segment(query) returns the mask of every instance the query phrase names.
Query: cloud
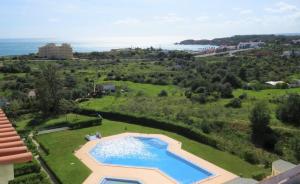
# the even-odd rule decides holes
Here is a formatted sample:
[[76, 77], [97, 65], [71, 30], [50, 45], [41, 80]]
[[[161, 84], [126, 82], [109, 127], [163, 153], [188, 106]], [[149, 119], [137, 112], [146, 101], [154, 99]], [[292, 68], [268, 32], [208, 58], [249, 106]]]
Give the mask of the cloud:
[[113, 24], [118, 25], [136, 25], [142, 22], [138, 19], [136, 18], [125, 18], [127, 19], [123, 19], [115, 21]]
[[290, 4], [289, 4], [285, 2], [280, 2], [276, 3], [274, 7], [269, 7], [265, 9], [267, 12], [276, 13], [289, 13], [299, 11], [299, 8], [297, 6]]
[[177, 15], [173, 13], [169, 13], [169, 14], [162, 16], [156, 16], [153, 18], [161, 23], [172, 23], [181, 22], [185, 20], [183, 17], [177, 16]]
[[209, 18], [208, 16], [199, 16], [201, 17], [197, 17], [195, 20], [199, 22], [206, 22], [210, 19]]
[[246, 10], [240, 10], [240, 12], [239, 13], [243, 15], [249, 14], [253, 13], [253, 10], [249, 9], [244, 9]]

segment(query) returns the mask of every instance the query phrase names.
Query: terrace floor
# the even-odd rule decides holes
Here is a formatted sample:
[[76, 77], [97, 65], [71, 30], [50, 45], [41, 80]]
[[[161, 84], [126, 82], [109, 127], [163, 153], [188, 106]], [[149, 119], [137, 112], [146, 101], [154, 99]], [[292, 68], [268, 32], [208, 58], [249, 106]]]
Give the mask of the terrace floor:
[[75, 152], [75, 156], [81, 160], [86, 166], [92, 170], [92, 174], [85, 180], [83, 184], [98, 184], [102, 178], [121, 178], [133, 180], [137, 180], [145, 184], [176, 184], [176, 181], [159, 170], [154, 168], [142, 168], [119, 166], [109, 165], [105, 164], [101, 164], [94, 159], [90, 156], [89, 151], [93, 148], [99, 143], [103, 141], [130, 136], [143, 137], [151, 137], [160, 139], [168, 143], [168, 150], [173, 153], [186, 159], [196, 165], [198, 165], [207, 170], [215, 174], [214, 176], [207, 178], [196, 183], [199, 184], [219, 184], [224, 183], [238, 177], [235, 175], [215, 165], [192, 154], [180, 148], [182, 143], [164, 135], [158, 134], [150, 134], [128, 133], [123, 133], [121, 134], [115, 135], [103, 138], [99, 140], [89, 141], [78, 150]]

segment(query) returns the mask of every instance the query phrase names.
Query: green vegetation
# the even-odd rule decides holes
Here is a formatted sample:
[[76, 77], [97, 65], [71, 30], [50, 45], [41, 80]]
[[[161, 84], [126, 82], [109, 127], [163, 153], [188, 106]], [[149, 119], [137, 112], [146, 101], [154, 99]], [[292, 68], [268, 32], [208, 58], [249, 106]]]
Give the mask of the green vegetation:
[[62, 182], [68, 184], [82, 183], [86, 177], [90, 174], [90, 170], [74, 156], [73, 152], [85, 143], [84, 136], [87, 134], [94, 133], [98, 130], [104, 136], [108, 136], [126, 132], [154, 133], [167, 135], [183, 143], [183, 149], [188, 151], [221, 167], [241, 176], [250, 177], [258, 171], [264, 172], [268, 171], [262, 167], [255, 166], [248, 163], [237, 157], [230, 154], [191, 140], [179, 135], [169, 132], [157, 129], [136, 125], [106, 120], [103, 120], [103, 125], [91, 128], [46, 134], [38, 136], [37, 139], [44, 147], [50, 150], [48, 155], [43, 155], [44, 159]]
[[285, 122], [293, 123], [299, 126], [300, 124], [300, 95], [298, 94], [292, 94], [288, 96], [287, 99], [284, 99], [283, 103], [280, 105], [277, 111], [277, 114], [278, 118]]
[[[235, 173], [256, 178], [264, 176], [262, 169], [255, 173], [247, 167], [249, 171], [244, 171], [238, 163], [229, 164], [223, 160], [218, 160], [223, 153], [246, 161], [254, 168], [270, 168], [271, 162], [280, 158], [298, 164], [300, 160], [299, 151], [299, 100], [300, 88], [296, 86], [299, 79], [299, 71], [300, 60], [296, 57], [282, 57], [283, 51], [300, 50], [300, 46], [281, 44], [289, 41], [291, 37], [287, 39], [271, 35], [265, 36], [260, 40], [266, 40], [268, 44], [263, 48], [236, 53], [232, 56], [216, 56], [205, 58], [195, 58], [189, 53], [181, 51], [165, 51], [158, 49], [134, 49], [114, 50], [109, 52], [75, 53], [76, 59], [63, 61], [38, 60], [34, 55], [2, 58], [0, 81], [0, 100], [10, 102], [8, 106], [4, 106], [6, 112], [15, 123], [19, 132], [26, 134], [33, 130], [54, 127], [66, 126], [78, 128], [89, 126], [99, 125], [98, 113], [112, 120], [126, 120], [128, 127], [134, 127], [133, 131], [161, 131], [141, 126], [144, 119], [147, 127], [151, 122], [155, 124], [155, 128], [174, 131], [174, 126], [181, 136], [190, 133], [195, 137], [188, 137], [199, 142], [192, 144], [185, 138], [160, 130], [192, 147], [183, 146], [188, 150], [221, 166]], [[83, 143], [82, 135], [95, 127], [46, 135], [45, 137], [64, 135], [79, 141], [65, 140], [40, 137], [42, 143], [49, 154], [44, 156], [46, 161], [60, 178], [66, 183], [72, 172], [63, 174], [64, 167], [59, 164], [63, 157], [54, 145], [64, 145], [70, 153]], [[71, 156], [65, 160], [77, 172], [78, 167], [84, 167], [78, 178], [80, 182], [90, 172], [75, 158]], [[106, 125], [95, 128], [108, 133], [107, 135], [125, 131], [119, 123], [106, 122], [110, 125], [111, 131], [105, 129]], [[262, 36], [238, 36], [221, 40], [232, 43], [245, 39], [258, 39]], [[254, 133], [266, 135], [260, 143], [253, 140]], [[284, 84], [273, 86], [266, 84], [266, 81], [284, 81]], [[264, 117], [265, 107], [260, 101], [264, 101], [269, 110], [266, 122]], [[197, 148], [202, 142], [210, 146], [204, 151]], [[104, 84], [110, 84], [114, 90], [108, 92], [104, 90]], [[136, 122], [128, 120], [136, 120], [140, 126], [129, 125]], [[67, 141], [68, 145], [59, 142]], [[206, 154], [206, 150], [213, 151]]]

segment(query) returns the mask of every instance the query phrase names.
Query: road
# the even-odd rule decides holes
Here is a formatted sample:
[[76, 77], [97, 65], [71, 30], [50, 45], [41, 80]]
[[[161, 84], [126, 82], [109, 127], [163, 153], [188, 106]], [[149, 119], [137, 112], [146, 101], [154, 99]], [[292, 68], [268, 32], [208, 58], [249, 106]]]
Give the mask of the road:
[[233, 54], [240, 52], [252, 50], [255, 48], [247, 48], [249, 49], [244, 49], [229, 51], [224, 52], [214, 53], [199, 55], [195, 55], [195, 57], [204, 57], [215, 56], [220, 55], [229, 54], [229, 56], [233, 56]]

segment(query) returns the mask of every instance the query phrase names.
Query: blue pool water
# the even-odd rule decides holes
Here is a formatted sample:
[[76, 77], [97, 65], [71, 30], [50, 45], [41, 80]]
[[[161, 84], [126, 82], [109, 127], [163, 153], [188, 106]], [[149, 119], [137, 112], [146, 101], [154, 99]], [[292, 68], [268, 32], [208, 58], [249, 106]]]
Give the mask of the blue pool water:
[[141, 184], [140, 182], [136, 181], [122, 179], [106, 178], [99, 184]]
[[116, 139], [103, 142], [100, 143], [91, 150], [90, 153], [97, 161], [105, 164], [109, 164], [127, 166], [142, 167], [153, 168], [157, 168], [180, 183], [181, 184], [190, 184], [195, 182], [209, 177], [213, 175], [213, 174], [187, 161], [172, 153], [167, 150], [168, 144], [160, 139], [155, 138], [133, 137], [126, 137], [124, 138]]

